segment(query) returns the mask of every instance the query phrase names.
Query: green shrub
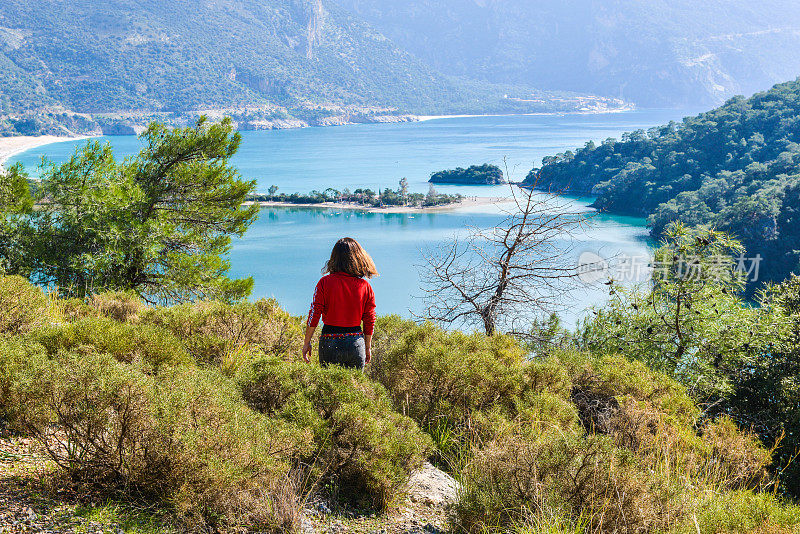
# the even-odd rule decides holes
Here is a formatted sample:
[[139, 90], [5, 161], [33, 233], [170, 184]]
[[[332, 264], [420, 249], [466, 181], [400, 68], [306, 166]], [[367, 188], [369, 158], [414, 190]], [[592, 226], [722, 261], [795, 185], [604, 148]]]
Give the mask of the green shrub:
[[241, 303], [232, 305], [219, 302], [202, 302], [171, 307], [150, 309], [141, 314], [141, 320], [167, 329], [182, 340], [189, 353], [199, 361], [219, 366], [231, 377], [239, 367], [246, 366], [250, 355], [272, 355], [287, 359], [295, 358], [302, 350], [303, 326], [301, 321], [282, 310], [274, 300], [260, 300], [254, 303]]
[[548, 357], [544, 359], [539, 359], [532, 361], [526, 365], [523, 371], [523, 382], [526, 389], [536, 392], [548, 391], [554, 394], [566, 397], [569, 396], [572, 387], [571, 378], [568, 369], [561, 360], [554, 357]]
[[725, 489], [759, 489], [770, 480], [766, 469], [771, 463], [771, 452], [763, 447], [757, 436], [740, 430], [729, 417], [721, 417], [716, 420], [705, 425], [702, 429], [702, 440], [710, 449], [710, 456], [708, 469], [715, 469]]
[[39, 325], [43, 324], [47, 316], [48, 301], [46, 296], [40, 288], [32, 285], [25, 279], [19, 276], [0, 276], [0, 335], [15, 335], [26, 332]]
[[723, 492], [741, 488], [757, 490], [767, 486], [766, 469], [770, 456], [755, 437], [736, 428], [732, 421], [725, 418], [699, 426], [701, 412], [678, 382], [646, 368], [642, 363], [615, 357], [602, 357], [557, 351], [553, 358], [525, 365], [523, 386], [514, 410], [485, 410], [472, 416], [472, 424], [482, 439], [473, 441], [472, 455], [460, 473], [464, 488], [455, 515], [457, 524], [467, 532], [544, 531], [537, 526], [547, 517], [559, 517], [565, 528], [577, 525], [589, 532], [646, 532], [667, 530], [683, 522], [693, 510], [687, 503], [707, 492]]
[[25, 426], [24, 418], [28, 411], [25, 400], [21, 395], [24, 390], [19, 388], [19, 382], [24, 377], [35, 379], [28, 370], [32, 368], [39, 368], [43, 362], [47, 362], [47, 356], [43, 347], [37, 344], [26, 342], [20, 339], [0, 339], [0, 434], [4, 426], [8, 426], [12, 430], [18, 432], [23, 431]]
[[504, 532], [525, 523], [531, 515], [547, 510], [557, 510], [559, 515], [570, 516], [576, 520], [588, 517], [592, 532], [643, 532], [656, 530], [664, 525], [662, 517], [669, 510], [670, 502], [651, 482], [651, 477], [637, 468], [633, 458], [614, 448], [609, 438], [550, 429], [545, 421], [537, 425], [511, 425], [478, 452], [462, 473], [462, 491], [455, 511], [457, 527], [467, 532]]
[[134, 365], [126, 364], [108, 355], [89, 351], [82, 353], [61, 352], [49, 360], [43, 353], [12, 374], [11, 385], [14, 398], [26, 408], [19, 418], [22, 426], [46, 448], [49, 454], [73, 481], [87, 483], [106, 492], [119, 492], [131, 499], [155, 501], [168, 505], [187, 528], [202, 530], [209, 527], [222, 528], [243, 525], [261, 530], [281, 532], [297, 529], [299, 518], [297, 487], [291, 475], [291, 458], [307, 453], [308, 432], [254, 412], [245, 405], [235, 385], [217, 372], [185, 366], [168, 369], [153, 377]]
[[154, 414], [147, 397], [153, 386], [153, 379], [132, 366], [124, 364], [105, 354], [89, 351], [82, 353], [62, 352], [50, 359], [43, 350], [29, 360], [27, 366], [14, 368], [9, 376], [15, 402], [22, 407], [18, 419], [27, 432], [43, 444], [57, 464], [82, 478], [101, 480], [116, 484], [123, 480], [137, 480], [148, 460], [138, 453], [142, 445], [151, 441]]
[[103, 315], [97, 308], [87, 303], [84, 299], [78, 298], [51, 298], [51, 305], [50, 314], [52, 322], [58, 324], [77, 321], [89, 317], [99, 317]]
[[191, 358], [184, 349], [180, 340], [164, 329], [151, 325], [136, 325], [121, 323], [104, 317], [86, 317], [73, 323], [43, 327], [33, 332], [29, 337], [44, 346], [51, 355], [63, 350], [92, 350], [109, 354], [124, 363], [143, 362], [155, 370], [165, 365], [177, 365], [191, 363]]
[[389, 346], [368, 369], [370, 376], [386, 387], [400, 411], [417, 421], [422, 428], [444, 424], [452, 428], [463, 429], [468, 427], [471, 414], [489, 409], [498, 404], [512, 408], [523, 386], [522, 373], [524, 362], [523, 352], [515, 341], [505, 336], [488, 337], [481, 334], [468, 335], [460, 332], [447, 332], [429, 324], [419, 327], [406, 329], [398, 341]]
[[171, 369], [157, 380], [155, 404], [158, 414], [156, 429], [165, 444], [162, 452], [171, 464], [169, 501], [189, 525], [246, 526], [253, 530], [283, 532], [298, 530], [301, 482], [292, 470], [296, 458], [309, 455], [311, 438], [309, 431], [275, 418], [269, 418], [247, 407], [234, 383], [216, 371], [184, 367]]
[[255, 409], [272, 417], [277, 417], [312, 431], [314, 450], [302, 458], [302, 462], [312, 466], [311, 479], [332, 487], [334, 497], [360, 507], [384, 509], [398, 498], [411, 470], [419, 467], [430, 448], [430, 442], [413, 421], [395, 412], [383, 388], [367, 379], [363, 374], [336, 366], [324, 368], [299, 362], [285, 362], [273, 357], [259, 361], [246, 373], [240, 374], [245, 399]]
[[370, 365], [370, 369], [377, 369], [382, 368], [383, 355], [397, 345], [402, 339], [405, 334], [419, 327], [414, 321], [403, 319], [397, 315], [390, 315], [377, 318], [372, 343], [372, 359]]
[[680, 383], [666, 375], [648, 368], [644, 363], [619, 356], [594, 356], [581, 353], [575, 354], [561, 352], [558, 356], [559, 361], [567, 368], [573, 382], [573, 391], [577, 388], [586, 388], [595, 389], [598, 393], [622, 397], [626, 396], [651, 403], [659, 410], [671, 416], [676, 424], [694, 424], [700, 415], [700, 411], [695, 402]]
[[695, 504], [695, 512], [686, 520], [684, 525], [679, 525], [673, 530], [678, 534], [730, 534], [746, 532], [765, 534], [790, 534], [800, 531], [800, 507], [787, 504], [770, 494], [761, 493], [757, 494], [746, 491], [736, 491], [727, 493], [709, 492], [699, 497], [699, 502]]
[[[499, 432], [497, 438], [485, 444], [461, 473], [462, 491], [453, 515], [457, 528], [467, 532], [590, 532], [601, 533], [632, 532], [669, 532], [702, 533], [745, 532], [782, 533], [797, 532], [800, 527], [800, 508], [786, 505], [768, 494], [745, 491], [730, 491], [715, 482], [725, 479], [724, 474], [716, 473], [707, 478], [700, 472], [687, 471], [680, 462], [665, 468], [666, 460], [679, 461], [683, 453], [679, 452], [657, 464], [651, 456], [636, 454], [614, 445], [615, 437], [553, 429], [546, 420], [511, 422]], [[719, 432], [728, 435], [723, 440], [750, 441], [756, 438], [739, 434], [729, 421], [722, 421]], [[701, 469], [715, 469], [716, 463], [729, 461], [715, 449]], [[728, 482], [748, 481], [751, 471], [728, 473]], [[746, 467], [752, 463], [749, 458], [730, 463]], [[741, 444], [735, 450], [754, 450], [749, 442], [744, 448]], [[550, 530], [553, 524], [561, 524], [558, 530]], [[550, 525], [541, 524], [546, 518]]]

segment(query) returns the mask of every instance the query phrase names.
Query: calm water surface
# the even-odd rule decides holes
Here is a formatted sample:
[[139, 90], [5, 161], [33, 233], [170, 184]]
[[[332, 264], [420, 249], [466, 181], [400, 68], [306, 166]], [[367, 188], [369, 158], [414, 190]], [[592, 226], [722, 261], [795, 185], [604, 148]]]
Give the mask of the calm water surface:
[[[427, 192], [429, 174], [443, 169], [487, 162], [508, 166], [513, 180], [521, 180], [544, 156], [579, 147], [590, 139], [598, 142], [636, 128], [646, 128], [681, 118], [684, 112], [651, 110], [617, 114], [459, 118], [391, 125], [368, 125], [243, 133], [243, 142], [234, 162], [244, 177], [256, 179], [261, 193], [274, 183], [283, 192], [307, 192], [311, 190], [396, 187], [400, 178], [407, 177], [412, 191]], [[331, 209], [265, 208], [244, 237], [235, 241], [231, 255], [233, 276], [252, 276], [256, 282], [253, 297], [276, 297], [289, 312], [304, 315], [322, 265], [336, 239], [346, 235], [358, 239], [372, 254], [382, 275], [373, 281], [380, 314], [398, 313], [407, 316], [422, 305], [418, 298], [418, 266], [422, 261], [421, 250], [443, 243], [469, 225], [488, 227], [498, 223], [502, 217], [492, 205], [439, 213], [377, 214]], [[636, 256], [646, 255], [649, 245], [643, 219], [598, 215], [572, 254], [588, 250], [607, 256], [621, 253]], [[65, 161], [82, 142], [47, 145], [20, 155], [13, 161], [22, 161], [33, 174], [43, 155], [55, 162]], [[590, 306], [604, 302], [606, 295], [602, 285], [578, 292], [564, 315], [570, 325]], [[437, 186], [438, 191], [481, 196], [506, 195], [505, 186]], [[119, 156], [131, 156], [141, 148], [137, 137], [102, 137], [101, 142], [110, 142]], [[573, 199], [576, 209], [587, 206], [589, 200]]]

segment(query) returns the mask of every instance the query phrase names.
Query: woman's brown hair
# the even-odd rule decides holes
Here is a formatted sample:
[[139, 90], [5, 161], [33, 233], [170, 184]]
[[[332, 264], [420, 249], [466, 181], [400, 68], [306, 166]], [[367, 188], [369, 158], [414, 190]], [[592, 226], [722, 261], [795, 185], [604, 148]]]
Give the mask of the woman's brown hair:
[[333, 248], [330, 258], [322, 270], [323, 274], [339, 272], [362, 278], [370, 278], [378, 275], [377, 269], [371, 257], [357, 241], [349, 237], [345, 237], [337, 241]]

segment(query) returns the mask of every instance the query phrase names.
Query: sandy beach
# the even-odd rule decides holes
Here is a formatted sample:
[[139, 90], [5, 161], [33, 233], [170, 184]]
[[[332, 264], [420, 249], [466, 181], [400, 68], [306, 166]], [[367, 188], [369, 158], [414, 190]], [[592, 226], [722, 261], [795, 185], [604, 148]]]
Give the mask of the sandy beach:
[[84, 136], [70, 137], [46, 135], [47, 136], [28, 136], [6, 137], [0, 137], [0, 169], [2, 169], [5, 163], [13, 156], [31, 149], [41, 146], [54, 143], [87, 139], [93, 136]]
[[467, 197], [461, 201], [441, 206], [431, 207], [394, 206], [380, 207], [369, 207], [358, 204], [330, 202], [313, 204], [297, 204], [286, 202], [278, 202], [274, 201], [260, 202], [249, 201], [244, 204], [248, 205], [258, 204], [262, 207], [309, 208], [322, 208], [348, 210], [354, 210], [372, 213], [426, 213], [446, 211], [452, 210], [499, 203], [510, 200], [509, 198], [499, 197]]

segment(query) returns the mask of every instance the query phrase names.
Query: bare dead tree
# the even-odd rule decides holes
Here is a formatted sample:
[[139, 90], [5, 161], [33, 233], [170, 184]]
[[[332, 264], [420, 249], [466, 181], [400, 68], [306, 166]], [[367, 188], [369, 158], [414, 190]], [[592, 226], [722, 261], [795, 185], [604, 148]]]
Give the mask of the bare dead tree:
[[530, 333], [520, 329], [521, 325], [530, 326], [534, 317], [551, 314], [563, 308], [566, 294], [574, 288], [578, 271], [574, 255], [575, 233], [587, 223], [587, 214], [576, 210], [573, 204], [556, 193], [537, 191], [535, 182], [531, 188], [511, 187], [512, 201], [509, 208], [500, 207], [505, 216], [501, 223], [490, 229], [470, 227], [466, 236], [454, 239], [448, 244], [425, 252], [421, 275], [422, 296], [426, 306], [421, 318], [461, 326], [482, 327], [488, 336], [500, 331], [520, 335]]

